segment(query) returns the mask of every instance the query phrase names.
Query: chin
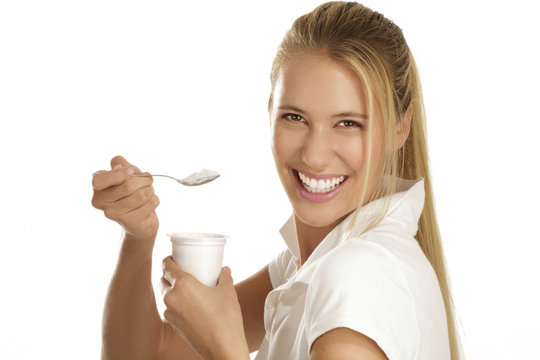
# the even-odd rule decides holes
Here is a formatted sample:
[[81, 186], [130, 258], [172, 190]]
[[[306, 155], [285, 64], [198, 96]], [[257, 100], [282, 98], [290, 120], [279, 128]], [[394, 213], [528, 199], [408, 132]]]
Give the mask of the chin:
[[311, 209], [295, 209], [294, 213], [297, 218], [305, 224], [313, 227], [320, 228], [331, 226], [335, 226], [343, 220], [351, 212], [338, 213], [331, 211], [330, 212], [320, 211], [311, 207]]

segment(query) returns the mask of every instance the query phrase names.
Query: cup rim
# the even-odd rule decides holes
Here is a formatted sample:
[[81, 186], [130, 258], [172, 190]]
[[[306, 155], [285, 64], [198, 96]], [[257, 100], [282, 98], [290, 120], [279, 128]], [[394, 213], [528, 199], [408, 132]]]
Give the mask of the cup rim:
[[173, 244], [194, 245], [222, 245], [226, 243], [228, 236], [220, 234], [211, 233], [193, 232], [172, 232], [167, 234]]

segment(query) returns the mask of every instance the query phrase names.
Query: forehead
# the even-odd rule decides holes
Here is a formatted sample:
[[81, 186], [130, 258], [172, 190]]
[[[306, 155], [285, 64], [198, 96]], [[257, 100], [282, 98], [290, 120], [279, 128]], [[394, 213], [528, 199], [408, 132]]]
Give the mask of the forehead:
[[308, 110], [327, 112], [361, 111], [367, 113], [366, 93], [364, 84], [354, 72], [342, 64], [326, 56], [318, 55], [301, 55], [288, 60], [281, 67], [274, 89], [274, 105], [278, 107], [282, 105], [293, 105]]

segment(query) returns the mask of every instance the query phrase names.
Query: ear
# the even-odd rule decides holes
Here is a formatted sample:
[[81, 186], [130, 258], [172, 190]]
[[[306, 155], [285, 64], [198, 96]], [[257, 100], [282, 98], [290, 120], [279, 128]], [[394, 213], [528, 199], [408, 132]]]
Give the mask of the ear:
[[409, 135], [412, 117], [412, 105], [409, 105], [402, 119], [398, 125], [397, 130], [396, 138], [396, 142], [394, 145], [394, 149], [397, 150], [401, 148], [405, 143]]

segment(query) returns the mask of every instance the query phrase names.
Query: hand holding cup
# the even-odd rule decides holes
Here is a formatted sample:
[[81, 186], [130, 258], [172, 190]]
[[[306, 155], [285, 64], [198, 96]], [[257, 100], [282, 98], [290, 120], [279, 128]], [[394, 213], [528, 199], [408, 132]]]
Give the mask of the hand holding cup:
[[165, 306], [164, 317], [166, 322], [204, 359], [249, 359], [249, 352], [244, 330], [241, 309], [231, 275], [230, 269], [226, 267], [220, 270], [219, 276], [215, 287], [205, 286], [192, 275], [182, 270], [169, 255], [163, 262], [163, 276], [161, 280], [161, 287]]

